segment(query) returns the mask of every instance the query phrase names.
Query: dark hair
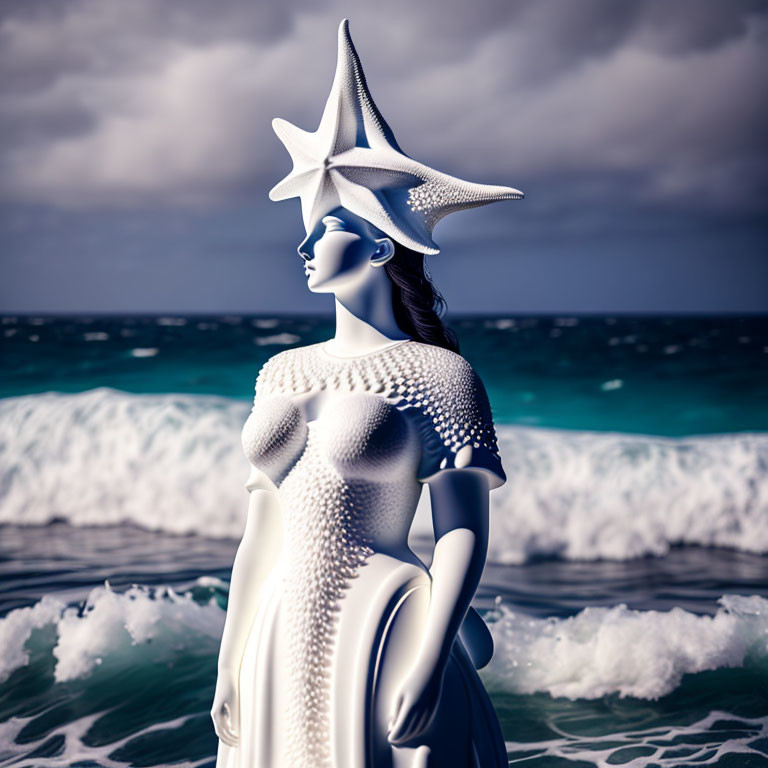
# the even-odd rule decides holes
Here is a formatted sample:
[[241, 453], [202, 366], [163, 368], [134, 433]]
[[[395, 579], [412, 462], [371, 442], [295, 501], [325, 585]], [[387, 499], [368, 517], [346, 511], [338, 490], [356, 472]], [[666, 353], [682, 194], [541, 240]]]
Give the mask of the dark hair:
[[395, 319], [400, 329], [417, 341], [435, 345], [459, 353], [459, 343], [456, 333], [444, 324], [441, 319], [447, 307], [445, 300], [435, 287], [426, 268], [425, 255], [395, 242], [395, 253], [384, 266], [392, 282], [392, 300]]

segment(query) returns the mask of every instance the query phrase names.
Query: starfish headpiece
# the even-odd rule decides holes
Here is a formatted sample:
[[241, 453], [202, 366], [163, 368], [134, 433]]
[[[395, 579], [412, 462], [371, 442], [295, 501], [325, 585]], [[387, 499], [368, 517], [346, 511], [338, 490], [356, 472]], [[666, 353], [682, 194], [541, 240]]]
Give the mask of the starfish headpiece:
[[369, 92], [361, 64], [349, 34], [348, 20], [343, 19], [338, 32], [338, 58], [334, 80], [319, 127], [314, 133], [305, 131], [282, 119], [274, 118], [272, 126], [292, 157], [293, 170], [269, 192], [270, 199], [276, 201], [298, 196], [301, 200], [303, 221], [307, 232], [312, 231], [321, 218], [340, 205], [370, 222], [390, 237], [408, 248], [427, 254], [440, 252], [432, 237], [432, 229], [446, 214], [500, 200], [523, 198], [523, 193], [513, 188], [472, 183], [437, 171], [410, 158], [399, 147], [391, 130], [375, 105]]

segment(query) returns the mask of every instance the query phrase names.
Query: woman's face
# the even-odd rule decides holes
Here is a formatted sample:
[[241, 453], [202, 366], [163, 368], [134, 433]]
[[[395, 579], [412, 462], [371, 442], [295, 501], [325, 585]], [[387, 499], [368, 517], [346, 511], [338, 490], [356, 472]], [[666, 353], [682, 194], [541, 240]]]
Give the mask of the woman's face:
[[358, 286], [370, 277], [372, 269], [383, 265], [394, 253], [394, 247], [391, 240], [364, 219], [340, 206], [327, 214], [307, 236], [297, 249], [304, 262], [304, 267], [309, 290], [320, 293], [336, 292], [342, 289]]

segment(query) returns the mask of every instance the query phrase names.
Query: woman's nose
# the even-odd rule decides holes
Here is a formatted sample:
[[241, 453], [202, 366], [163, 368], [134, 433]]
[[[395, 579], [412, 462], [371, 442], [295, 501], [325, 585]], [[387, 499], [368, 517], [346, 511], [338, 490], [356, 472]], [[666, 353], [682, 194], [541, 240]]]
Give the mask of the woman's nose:
[[308, 235], [297, 248], [300, 257], [305, 261], [310, 261], [313, 257], [310, 239]]

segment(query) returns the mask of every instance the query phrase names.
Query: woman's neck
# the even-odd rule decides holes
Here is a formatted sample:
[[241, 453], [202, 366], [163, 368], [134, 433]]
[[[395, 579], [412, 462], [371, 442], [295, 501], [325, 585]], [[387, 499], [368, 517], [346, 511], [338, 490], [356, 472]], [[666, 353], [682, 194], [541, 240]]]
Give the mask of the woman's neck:
[[356, 290], [345, 296], [335, 295], [336, 327], [334, 338], [328, 343], [329, 352], [343, 356], [349, 356], [366, 353], [387, 345], [394, 341], [410, 338], [397, 326], [392, 305], [391, 283], [387, 275], [382, 273], [382, 279], [370, 282], [364, 286], [358, 286]]

